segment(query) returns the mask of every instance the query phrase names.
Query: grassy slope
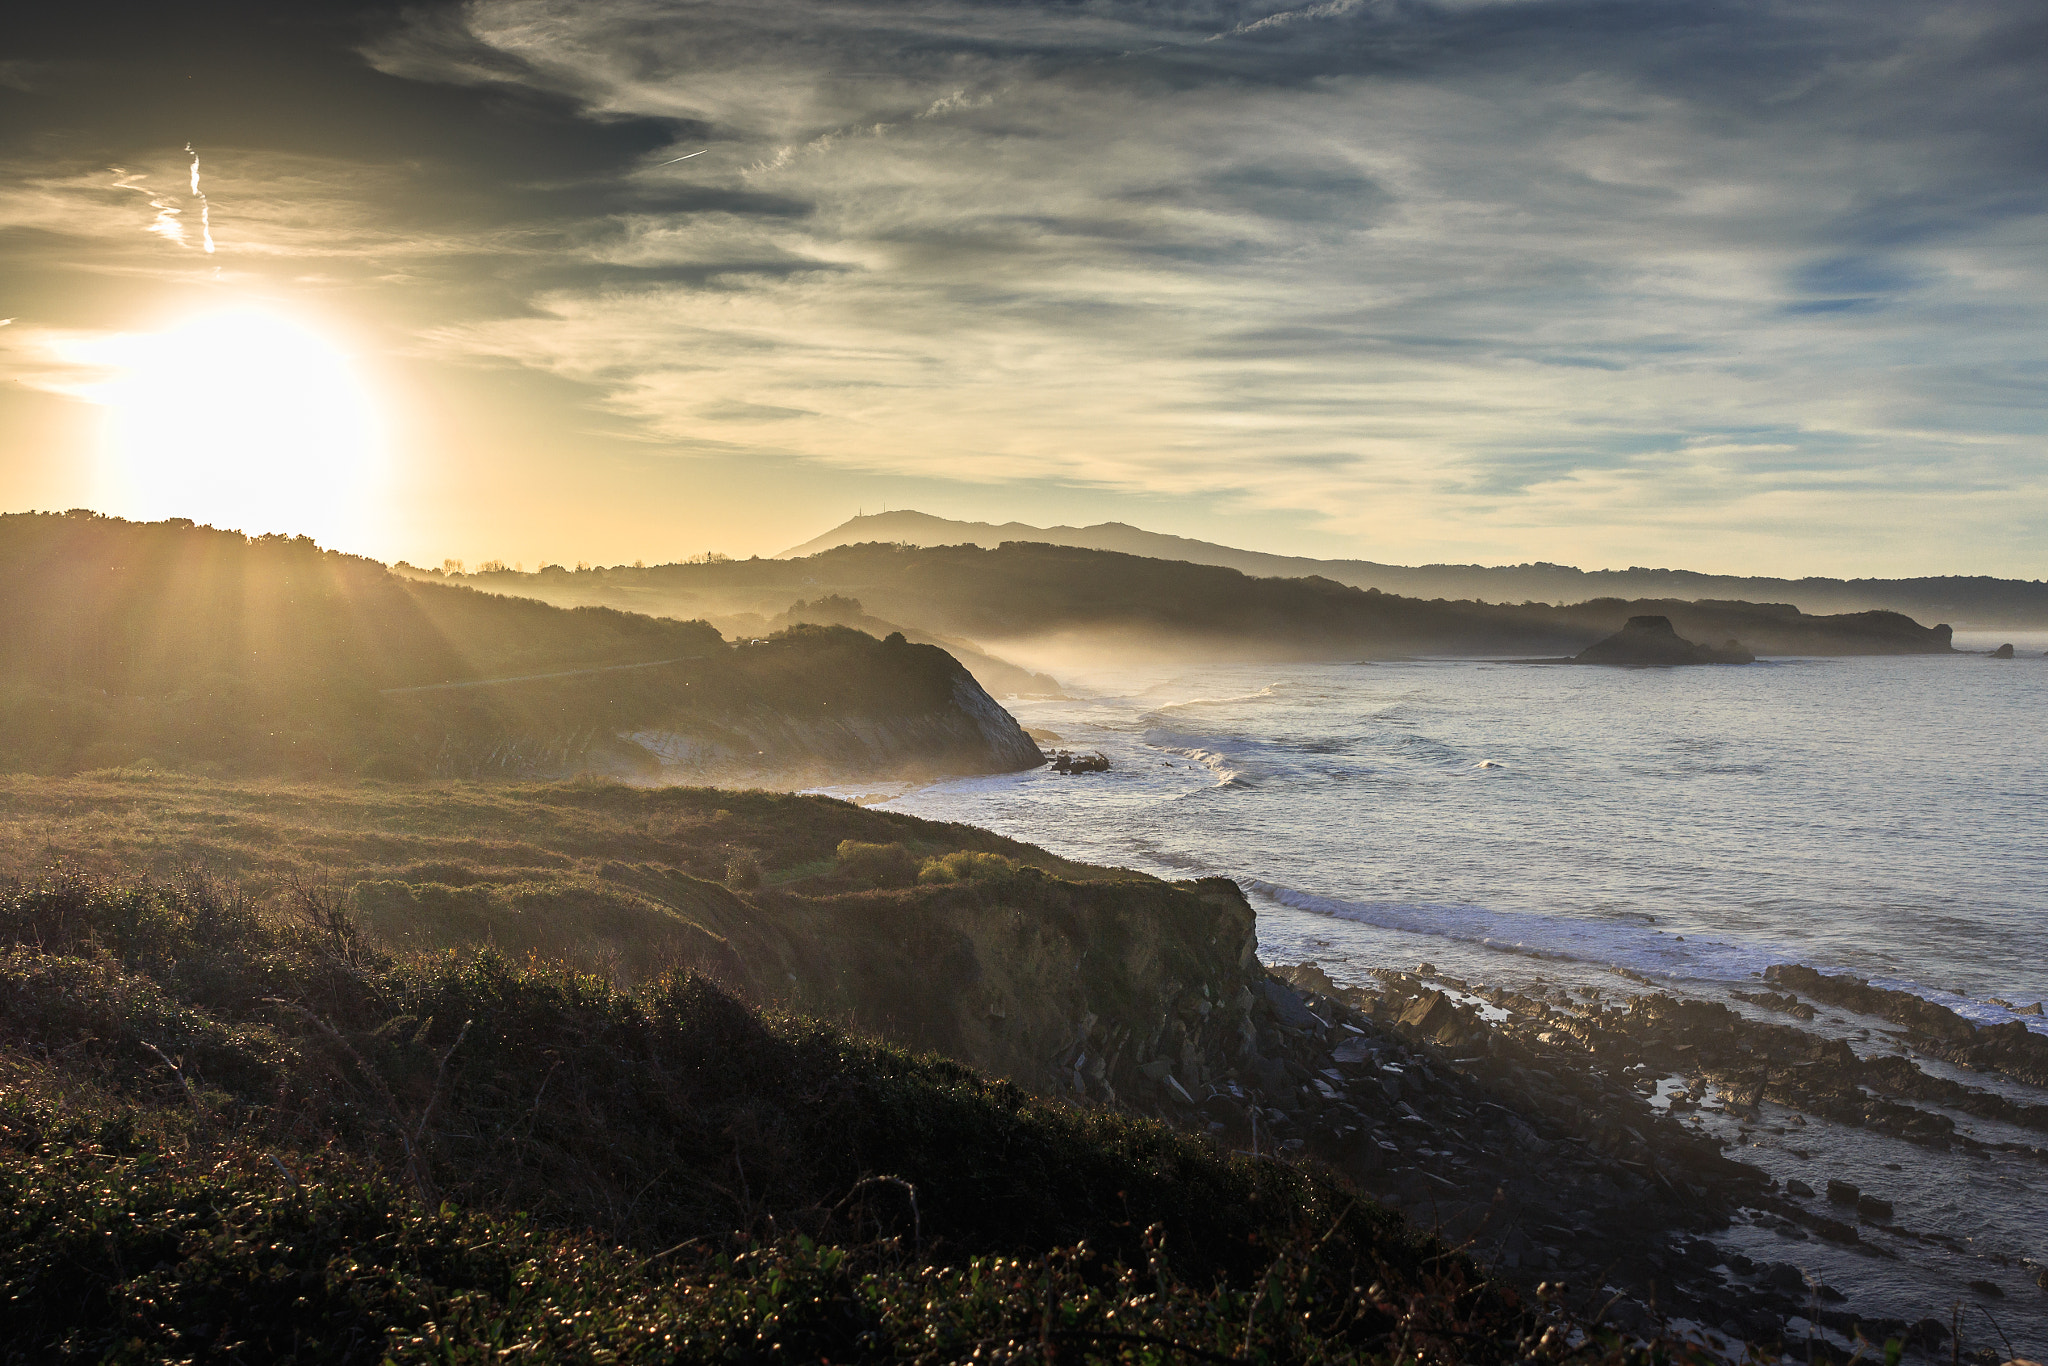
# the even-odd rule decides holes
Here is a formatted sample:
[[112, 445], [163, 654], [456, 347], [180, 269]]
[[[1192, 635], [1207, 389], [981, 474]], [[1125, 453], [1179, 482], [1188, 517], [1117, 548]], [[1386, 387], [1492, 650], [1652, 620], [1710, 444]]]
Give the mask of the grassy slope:
[[813, 1022], [758, 1017], [697, 977], [661, 977], [633, 995], [546, 964], [514, 968], [497, 956], [392, 961], [363, 947], [343, 920], [267, 920], [218, 884], [115, 886], [70, 877], [0, 897], [0, 1083], [0, 1360], [35, 1360], [609, 1360], [951, 1360], [982, 1354], [1145, 1360], [1205, 1354], [1255, 1360], [1527, 1358], [1526, 1319], [1505, 1296], [1470, 1285], [1470, 1267], [1384, 1213], [1297, 1169], [1224, 1157], [1158, 1126], [1041, 1103], [957, 1066], [859, 1042]]
[[923, 854], [965, 849], [997, 853], [1072, 881], [1139, 879], [1140, 874], [1077, 863], [973, 826], [924, 820], [830, 798], [774, 792], [674, 787], [647, 790], [597, 782], [530, 784], [239, 781], [119, 768], [61, 779], [0, 774], [0, 876], [31, 876], [55, 859], [90, 872], [143, 868], [169, 876], [195, 865], [237, 876], [261, 899], [287, 887], [293, 879], [346, 887], [363, 878], [396, 877], [407, 881], [561, 883], [603, 875], [608, 867], [658, 864], [707, 882], [722, 882], [734, 850], [752, 855], [771, 889], [828, 873], [840, 841], [906, 842]]
[[[1053, 1056], [1084, 1015], [1161, 1016], [1178, 1005], [1153, 996], [1209, 988], [1229, 997], [1251, 918], [1234, 889], [1171, 885], [1125, 870], [1080, 865], [970, 826], [927, 821], [817, 796], [604, 784], [285, 784], [121, 771], [70, 779], [0, 778], [0, 875], [33, 878], [54, 865], [95, 875], [229, 873], [261, 902], [308, 889], [349, 901], [367, 928], [393, 949], [435, 951], [491, 944], [516, 961], [531, 953], [628, 984], [680, 967], [708, 974], [757, 1000], [781, 1001], [921, 1047], [939, 1048], [1031, 1085], [1047, 1085]], [[962, 882], [913, 884], [919, 863], [966, 857], [986, 865]], [[864, 871], [837, 858], [845, 841], [896, 852], [904, 872]], [[725, 886], [735, 868], [762, 885]]]

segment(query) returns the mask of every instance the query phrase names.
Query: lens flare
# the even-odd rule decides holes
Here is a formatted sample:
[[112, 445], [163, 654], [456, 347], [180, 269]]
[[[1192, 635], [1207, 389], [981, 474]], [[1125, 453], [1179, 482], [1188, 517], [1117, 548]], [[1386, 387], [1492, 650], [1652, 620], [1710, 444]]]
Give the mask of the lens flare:
[[108, 409], [100, 504], [104, 510], [144, 518], [179, 516], [247, 532], [309, 534], [329, 545], [360, 545], [367, 535], [386, 464], [384, 436], [374, 404], [349, 357], [319, 333], [288, 317], [251, 307], [198, 316], [160, 332], [99, 338], [88, 357], [110, 376], [86, 395]]

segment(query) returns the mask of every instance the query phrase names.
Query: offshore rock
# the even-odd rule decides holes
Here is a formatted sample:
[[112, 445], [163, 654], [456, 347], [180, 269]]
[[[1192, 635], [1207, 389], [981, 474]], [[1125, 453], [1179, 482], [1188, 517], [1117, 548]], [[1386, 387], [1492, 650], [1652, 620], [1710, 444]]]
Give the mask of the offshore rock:
[[1706, 664], [1753, 664], [1755, 656], [1734, 639], [1719, 647], [1693, 643], [1678, 635], [1667, 616], [1646, 615], [1630, 617], [1622, 630], [1590, 646], [1573, 658], [1572, 663], [1638, 668]]

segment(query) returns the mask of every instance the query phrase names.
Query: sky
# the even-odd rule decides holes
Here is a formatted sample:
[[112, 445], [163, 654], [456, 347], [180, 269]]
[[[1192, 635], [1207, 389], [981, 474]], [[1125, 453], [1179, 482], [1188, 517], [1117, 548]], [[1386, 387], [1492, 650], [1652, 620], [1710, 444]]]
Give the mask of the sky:
[[0, 77], [0, 510], [74, 507], [300, 534], [384, 559], [610, 563], [779, 552], [861, 511], [908, 507], [969, 520], [1133, 524], [1258, 549], [1399, 563], [1548, 561], [1752, 573], [2043, 577], [2048, 507], [2048, 10], [2036, 0], [1326, 0], [1305, 4], [1114, 0], [489, 0], [403, 6], [317, 3], [55, 6], [11, 28]]

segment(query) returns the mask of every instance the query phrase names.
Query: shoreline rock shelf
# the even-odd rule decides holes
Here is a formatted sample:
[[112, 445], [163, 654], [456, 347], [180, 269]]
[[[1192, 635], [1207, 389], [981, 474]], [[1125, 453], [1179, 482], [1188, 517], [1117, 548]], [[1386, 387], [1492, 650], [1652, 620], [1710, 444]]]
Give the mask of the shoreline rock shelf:
[[[1834, 1214], [1797, 1180], [1783, 1187], [1680, 1119], [1713, 1089], [1733, 1114], [1769, 1100], [1926, 1146], [1981, 1148], [1946, 1116], [1905, 1103], [1915, 1098], [2048, 1131], [2048, 1111], [1927, 1075], [1903, 1057], [1859, 1059], [1847, 1044], [1786, 1024], [1753, 1021], [1724, 1006], [1651, 992], [1625, 1001], [1552, 999], [1393, 971], [1377, 971], [1375, 988], [1340, 987], [1313, 963], [1253, 972], [1235, 994], [1133, 1043], [1137, 1031], [1089, 1019], [1088, 1040], [1071, 1049], [1068, 1092], [1083, 1101], [1119, 1103], [1200, 1130], [1239, 1150], [1324, 1162], [1514, 1281], [1567, 1280], [1588, 1316], [1606, 1304], [1608, 1322], [1643, 1330], [1661, 1316], [1702, 1322], [1753, 1343], [1792, 1345], [1785, 1320], [1801, 1316], [1848, 1336], [1901, 1337], [1924, 1351], [1948, 1341], [1943, 1324], [1898, 1317], [1899, 1306], [1852, 1305], [1785, 1262], [1755, 1262], [1710, 1240], [1739, 1217], [1796, 1241], [1817, 1238], [1870, 1258], [1898, 1255], [1858, 1232], [1859, 1222], [1903, 1239], [1944, 1240], [1894, 1227], [1889, 1203], [1859, 1192]], [[1693, 1096], [1662, 1112], [1651, 1104], [1658, 1077], [1690, 1077]], [[1799, 999], [1765, 992], [1782, 1013]]]

